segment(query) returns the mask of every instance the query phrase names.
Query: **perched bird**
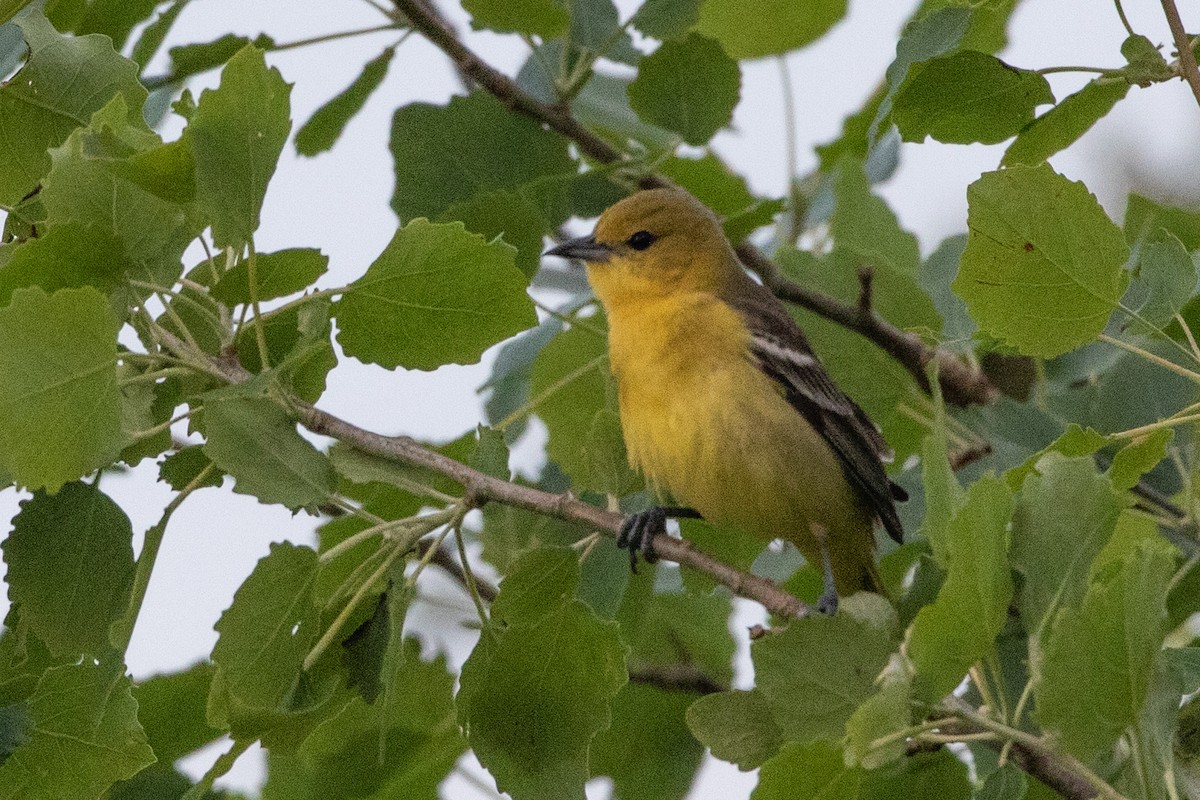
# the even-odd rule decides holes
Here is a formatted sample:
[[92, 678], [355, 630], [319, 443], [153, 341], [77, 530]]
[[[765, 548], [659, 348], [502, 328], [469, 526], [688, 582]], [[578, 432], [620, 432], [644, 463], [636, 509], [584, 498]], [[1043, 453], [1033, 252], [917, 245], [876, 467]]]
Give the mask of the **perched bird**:
[[833, 382], [781, 301], [746, 274], [715, 215], [691, 195], [679, 189], [653, 189], [623, 199], [602, 213], [593, 235], [569, 240], [546, 254], [584, 261], [591, 285], [608, 317], [610, 364], [618, 386], [620, 416], [630, 464], [643, 473], [657, 494], [687, 508], [658, 506], [628, 518], [618, 543], [652, 561], [652, 539], [673, 516], [700, 516], [714, 523], [727, 523], [768, 539], [782, 538], [794, 543], [810, 563], [822, 566], [826, 585], [818, 608], [832, 614], [839, 598], [861, 589], [884, 593], [875, 558], [874, 526], [877, 520], [898, 543], [904, 534], [894, 504], [907, 495], [886, 476], [882, 461], [891, 457], [885, 441], [863, 411]]

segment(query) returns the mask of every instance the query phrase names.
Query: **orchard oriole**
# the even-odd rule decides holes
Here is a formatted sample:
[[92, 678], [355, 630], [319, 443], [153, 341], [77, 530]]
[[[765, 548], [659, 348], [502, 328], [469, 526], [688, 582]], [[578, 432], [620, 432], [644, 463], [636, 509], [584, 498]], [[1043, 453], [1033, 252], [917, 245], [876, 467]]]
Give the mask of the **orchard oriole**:
[[824, 565], [825, 589], [818, 607], [831, 614], [839, 597], [861, 589], [885, 592], [875, 562], [874, 524], [877, 520], [897, 542], [904, 535], [894, 504], [906, 494], [887, 477], [882, 462], [891, 456], [885, 441], [866, 415], [831, 379], [779, 298], [746, 274], [715, 215], [691, 195], [677, 189], [653, 189], [624, 198], [602, 214], [593, 234], [566, 242], [546, 253], [586, 262], [589, 282], [608, 315], [610, 366], [617, 380], [621, 421], [629, 459], [660, 495], [688, 505], [690, 509], [656, 507], [628, 519], [618, 543], [653, 561], [652, 537], [664, 529], [667, 516], [699, 516], [716, 523], [727, 523], [768, 539], [783, 538], [794, 543], [811, 563]]

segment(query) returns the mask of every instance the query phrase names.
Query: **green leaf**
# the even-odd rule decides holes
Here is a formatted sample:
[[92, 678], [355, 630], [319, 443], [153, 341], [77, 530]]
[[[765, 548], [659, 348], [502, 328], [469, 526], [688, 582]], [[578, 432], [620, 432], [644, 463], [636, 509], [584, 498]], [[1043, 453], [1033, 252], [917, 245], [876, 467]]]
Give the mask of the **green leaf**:
[[886, 265], [906, 276], [916, 276], [920, 260], [919, 247], [915, 236], [900, 227], [897, 217], [884, 200], [871, 192], [870, 184], [862, 164], [847, 158], [838, 165], [832, 177], [835, 208], [830, 220], [831, 232], [839, 248], [853, 251], [866, 259], [869, 266]]
[[97, 35], [70, 37], [58, 35], [42, 14], [26, 14], [18, 21], [32, 52], [25, 66], [0, 89], [0, 173], [0, 204], [11, 207], [32, 191], [51, 166], [50, 149], [61, 144], [75, 128], [88, 124], [91, 115], [118, 93], [124, 96], [131, 121], [138, 118], [147, 93], [137, 79], [137, 65], [117, 55], [108, 37]]
[[555, 0], [464, 0], [463, 7], [472, 17], [471, 27], [476, 30], [488, 29], [500, 33], [519, 33], [537, 36], [544, 40], [553, 39], [566, 31], [570, 20], [567, 8]]
[[607, 341], [595, 331], [603, 325], [603, 318], [598, 315], [588, 319], [589, 328], [575, 327], [561, 333], [542, 349], [534, 361], [531, 380], [531, 393], [534, 409], [549, 429], [548, 456], [573, 478], [573, 487], [624, 494], [637, 490], [639, 483], [627, 466], [623, 438], [619, 435], [619, 418], [616, 414], [615, 386], [607, 368]]
[[682, 662], [694, 668], [714, 684], [727, 686], [733, 679], [732, 668], [735, 646], [728, 630], [731, 607], [727, 596], [682, 594], [656, 594], [638, 601], [640, 615], [635, 621], [622, 616], [622, 629], [626, 639], [631, 646], [630, 664], [672, 667]]
[[33, 0], [0, 0], [0, 24], [6, 23], [14, 17], [26, 6]]
[[1007, 528], [1013, 512], [1012, 494], [1005, 481], [985, 476], [970, 486], [964, 503], [955, 516], [947, 532], [949, 550], [946, 564], [947, 576], [934, 603], [921, 609], [907, 633], [907, 652], [915, 668], [914, 690], [918, 698], [934, 704], [956, 688], [969, 668], [993, 649], [993, 643], [1005, 624], [1013, 588], [1007, 556], [1008, 540]]
[[13, 247], [7, 263], [0, 267], [0, 305], [8, 305], [14, 291], [21, 288], [36, 286], [49, 293], [68, 288], [93, 287], [108, 297], [114, 313], [124, 315], [130, 298], [124, 290], [124, 270], [128, 265], [120, 241], [100, 227], [68, 223], [51, 227], [44, 235]]
[[1164, 229], [1155, 237], [1141, 242], [1137, 254], [1136, 279], [1132, 288], [1140, 291], [1140, 298], [1133, 300], [1127, 297], [1123, 304], [1137, 313], [1138, 317], [1130, 320], [1127, 327], [1136, 335], [1150, 335], [1168, 326], [1191, 297], [1197, 285], [1197, 264], [1178, 238]]
[[695, 31], [718, 40], [728, 54], [739, 60], [781, 54], [809, 44], [822, 36], [846, 15], [847, 0], [704, 0]]
[[734, 763], [744, 770], [756, 769], [778, 752], [784, 741], [783, 735], [772, 717], [767, 702], [758, 690], [735, 690], [706, 695], [691, 705], [687, 712], [687, 725], [694, 735], [717, 758]]
[[[879, 690], [856, 709], [846, 725], [847, 762], [868, 769], [874, 769], [903, 757], [906, 751], [906, 741], [893, 735], [912, 725], [913, 709], [913, 676], [910, 667], [901, 656], [893, 656], [878, 680]], [[894, 740], [888, 745], [879, 746], [875, 743], [883, 737], [890, 737]]]
[[[925, 513], [920, 533], [928, 542], [935, 560], [944, 569], [949, 562], [954, 541], [951, 526], [966, 500], [966, 494], [959, 483], [950, 464], [947, 425], [945, 409], [941, 399], [939, 386], [935, 391], [935, 411], [930, 433], [923, 442], [921, 464], [922, 480], [925, 496]], [[937, 386], [936, 381], [931, 380], [931, 385]]]
[[[276, 252], [256, 254], [257, 300], [263, 301], [281, 297], [298, 292], [309, 286], [325, 273], [328, 267], [328, 257], [315, 248], [290, 248]], [[251, 302], [249, 287], [249, 259], [245, 258], [232, 269], [224, 273], [210, 292], [215, 298], [230, 307]]]
[[388, 645], [393, 670], [389, 677], [400, 703], [381, 701], [371, 705], [356, 697], [337, 714], [318, 725], [299, 750], [308, 782], [317, 797], [374, 797], [437, 798], [437, 788], [466, 747], [456, 725], [452, 700], [453, 676], [448, 672], [444, 654], [429, 662], [420, 658], [421, 643], [414, 639], [399, 639], [399, 628], [395, 627], [396, 638]]
[[22, 619], [56, 656], [84, 653], [99, 657], [111, 650], [107, 626], [125, 610], [134, 574], [131, 522], [122, 510], [108, 497], [89, 484], [70, 483], [53, 496], [40, 491], [23, 503], [3, 547], [10, 601], [21, 604]]
[[1034, 118], [1034, 110], [1038, 105], [1055, 102], [1048, 83], [1042, 75], [1032, 71], [1016, 69], [992, 56], [972, 50], [964, 50], [913, 65], [894, 99], [892, 118], [905, 141], [922, 142], [928, 135], [939, 142], [963, 144], [978, 142], [992, 144], [1002, 141], [1017, 133]]
[[1045, 164], [1034, 168], [1020, 166], [985, 174], [968, 188], [970, 236], [953, 289], [966, 301], [971, 314], [983, 330], [1012, 345], [1025, 354], [1047, 357], [1058, 355], [1093, 340], [1101, 332], [1124, 293], [1128, 274], [1121, 268], [1130, 254], [1119, 232], [1084, 184], [1067, 180]]
[[114, 48], [118, 50], [123, 48], [132, 30], [151, 15], [161, 0], [93, 0], [73, 30], [78, 35], [97, 33], [105, 35], [112, 39]]
[[219, 738], [223, 733], [208, 724], [205, 715], [207, 697], [215, 670], [210, 662], [201, 662], [179, 672], [155, 675], [136, 684], [132, 693], [138, 705], [138, 719], [159, 762], [169, 764]]
[[1090, 428], [1084, 428], [1072, 422], [1061, 435], [1045, 447], [1033, 454], [1022, 464], [1005, 472], [1005, 478], [1012, 490], [1016, 491], [1020, 489], [1029, 475], [1037, 472], [1038, 464], [1047, 453], [1054, 452], [1070, 457], [1090, 455], [1097, 452], [1110, 442], [1109, 438]]
[[1175, 76], [1173, 69], [1159, 50], [1147, 37], [1132, 33], [1121, 45], [1121, 52], [1128, 61], [1128, 65], [1117, 72], [1130, 82], [1143, 86], [1156, 82], [1169, 80]]
[[1181, 241], [1188, 251], [1200, 250], [1200, 212], [1187, 210], [1160, 203], [1136, 193], [1130, 193], [1128, 200], [1124, 222], [1124, 230], [1126, 241], [1130, 243], [1152, 236], [1161, 228], [1172, 234]]
[[116, 338], [118, 326], [107, 301], [93, 288], [64, 289], [48, 295], [37, 287], [14, 291], [10, 305], [0, 309], [0, 340], [6, 343], [0, 354], [0, 465], [23, 487], [52, 491], [110, 462], [122, 445], [119, 392], [116, 377]]
[[[169, 77], [172, 83], [180, 83], [192, 76], [223, 65], [245, 48], [252, 44], [260, 50], [271, 50], [275, 43], [268, 37], [261, 34], [253, 40], [230, 33], [210, 42], [189, 44], [169, 48], [169, 53], [172, 65]], [[180, 115], [190, 117], [189, 113]], [[185, 97], [191, 98], [185, 91]]]
[[[391, 61], [395, 53], [395, 47], [388, 47], [377, 56], [365, 64], [361, 72], [347, 88], [321, 106], [297, 132], [294, 141], [297, 152], [310, 157], [331, 149], [343, 132], [350, 120], [360, 112], [373, 92], [377, 90], [385, 78]], [[554, 0], [544, 0], [550, 4]]]
[[294, 511], [314, 507], [325, 501], [334, 490], [334, 472], [326, 457], [296, 432], [295, 424], [278, 404], [264, 398], [229, 396], [219, 393], [205, 395], [204, 411], [205, 453], [219, 468], [235, 477], [234, 492], [256, 496], [262, 503], [279, 503]]
[[970, 30], [973, 13], [972, 9], [952, 5], [918, 16], [906, 25], [896, 47], [896, 57], [887, 68], [885, 78], [887, 88], [874, 113], [867, 130], [867, 143], [872, 149], [878, 142], [881, 132], [887, 132], [883, 122], [888, 121], [893, 108], [895, 96], [903, 84], [912, 66], [955, 51], [959, 48]]
[[[280, 712], [288, 710], [301, 676], [301, 666], [318, 633], [318, 609], [312, 604], [312, 590], [318, 568], [317, 554], [312, 549], [285, 543], [273, 543], [267, 556], [259, 560], [253, 572], [237, 590], [231, 606], [223, 612], [215, 627], [219, 636], [211, 657], [218, 669], [218, 681], [214, 681], [212, 692], [226, 694], [231, 702], [255, 712]], [[213, 700], [210, 695], [210, 719]]]
[[175, 0], [172, 4], [162, 11], [155, 19], [144, 28], [131, 53], [131, 59], [145, 69], [153, 58], [159, 51], [167, 35], [189, 0]]
[[1122, 732], [1136, 721], [1147, 696], [1156, 658], [1167, 630], [1164, 600], [1175, 562], [1173, 548], [1152, 533], [1122, 559], [1108, 564], [1095, 575], [1079, 608], [1066, 607], [1058, 615], [1035, 663], [1035, 697], [1039, 724], [1057, 733], [1068, 750], [1086, 760], [1108, 751]]
[[1128, 92], [1130, 84], [1122, 82], [1103, 82], [1095, 80], [1085, 85], [1081, 90], [1065, 98], [1054, 107], [1025, 127], [1008, 147], [1001, 160], [1002, 167], [1022, 164], [1033, 166], [1042, 162], [1075, 142], [1114, 107]]
[[[588, 774], [588, 750], [594, 736], [610, 725], [612, 700], [625, 682], [624, 654], [615, 623], [601, 622], [583, 602], [538, 587], [543, 578], [536, 566], [543, 556], [531, 555], [503, 582], [497, 603], [511, 622], [506, 626], [487, 629], [461, 671], [457, 715], [479, 760], [493, 774], [500, 790], [522, 798], [550, 798], [581, 797]], [[571, 571], [554, 570], [556, 587], [578, 580], [577, 566]], [[541, 596], [546, 604], [536, 608], [527, 600]]]
[[[316, 402], [326, 388], [326, 376], [338, 363], [331, 343], [332, 327], [330, 320], [331, 301], [322, 297], [316, 297], [303, 304], [267, 316], [263, 321], [264, 336], [272, 376], [299, 398], [310, 403]], [[251, 323], [239, 328], [235, 341], [238, 357], [243, 367], [252, 372], [259, 372], [264, 369], [258, 349], [254, 327]]]
[[722, 218], [726, 236], [736, 245], [758, 227], [769, 223], [775, 214], [782, 210], [782, 200], [762, 200], [752, 195], [744, 179], [735, 173], [712, 152], [705, 152], [699, 159], [673, 157], [662, 164], [659, 171], [683, 187]]
[[398, 366], [428, 370], [450, 363], [475, 364], [485, 349], [537, 323], [533, 303], [525, 291], [527, 280], [515, 266], [513, 249], [502, 242], [486, 243], [482, 237], [469, 233], [461, 223], [437, 224], [418, 218], [400, 229], [362, 277], [349, 286], [334, 308], [339, 327], [338, 339], [347, 354], [391, 369]]
[[[577, 172], [567, 152], [566, 140], [548, 131], [530, 119], [510, 111], [486, 93], [476, 92], [466, 97], [454, 96], [447, 107], [416, 103], [399, 108], [393, 118], [390, 145], [396, 168], [396, 186], [391, 205], [403, 222], [422, 216], [436, 218], [452, 205], [468, 200], [478, 193], [502, 189], [515, 190], [540, 177]], [[490, 135], [478, 136], [485, 129]]]
[[860, 594], [844, 601], [838, 615], [831, 617], [820, 615], [792, 621], [786, 629], [754, 641], [751, 646], [757, 685], [785, 739], [804, 742], [819, 738], [839, 739], [845, 732], [845, 725], [859, 705], [875, 692], [874, 682], [896, 645], [891, 620], [882, 624], [856, 618], [855, 611], [869, 610], [872, 615], [881, 614], [876, 602], [886, 605], [887, 601], [872, 595]]
[[693, 33], [682, 41], [666, 41], [651, 55], [640, 61], [637, 78], [627, 87], [629, 102], [640, 118], [650, 123], [679, 133], [687, 143], [698, 146], [707, 142], [718, 130], [731, 122], [733, 111], [739, 100], [741, 76], [737, 62], [726, 55], [720, 44], [712, 39]]
[[519, 624], [536, 624], [544, 621], [544, 617], [572, 600], [579, 585], [580, 571], [578, 556], [572, 549], [563, 547], [547, 547], [531, 551], [520, 557], [501, 583], [500, 594], [492, 604], [491, 615], [494, 622], [510, 625]]
[[966, 764], [946, 747], [932, 753], [920, 753], [893, 763], [883, 768], [864, 773], [860, 798], [864, 800], [911, 800], [915, 798], [968, 798], [972, 796], [970, 779], [968, 775]]
[[231, 58], [223, 70], [219, 87], [202, 92], [185, 134], [194, 154], [197, 204], [210, 219], [215, 246], [238, 248], [249, 242], [258, 226], [265, 193], [290, 129], [290, 87], [275, 68], [268, 68], [262, 51], [248, 44]]
[[1112, 535], [1119, 513], [1128, 503], [1123, 493], [1115, 490], [1107, 476], [1098, 475], [1092, 458], [1084, 456], [1070, 458], [1051, 451], [1037, 463], [1037, 473], [1028, 476], [1018, 497], [1013, 517], [1010, 556], [1013, 565], [1024, 577], [1023, 587], [1018, 597], [1018, 604], [1025, 627], [1032, 637], [1048, 626], [1059, 609], [1078, 605], [1087, 587], [1087, 575], [1092, 560]]
[[841, 749], [830, 742], [817, 741], [808, 744], [788, 743], [778, 754], [762, 765], [758, 785], [751, 795], [751, 800], [857, 800], [864, 772], [859, 768], [846, 766]]
[[539, 267], [544, 238], [548, 225], [538, 205], [525, 194], [505, 189], [481, 193], [449, 207], [438, 218], [438, 222], [461, 221], [470, 232], [482, 235], [489, 243], [501, 236], [505, 243], [516, 248], [515, 264], [527, 278], [532, 278]]
[[172, 286], [182, 271], [181, 254], [203, 227], [190, 204], [194, 179], [191, 153], [177, 143], [163, 144], [139, 117], [130, 123], [124, 97], [116, 95], [110, 103], [93, 115], [89, 125], [75, 130], [62, 146], [51, 151], [53, 165], [40, 193], [50, 230], [67, 225], [96, 227], [119, 241], [123, 254], [107, 270], [159, 285]]
[[1023, 800], [1028, 790], [1028, 780], [1025, 772], [1010, 762], [1004, 766], [992, 772], [975, 794], [975, 800]]
[[0, 796], [18, 798], [96, 798], [116, 781], [129, 778], [156, 760], [137, 719], [137, 704], [131, 695], [129, 679], [108, 666], [86, 663], [52, 668], [44, 674], [29, 702], [29, 739], [19, 746], [0, 767]]
[[941, 331], [942, 347], [961, 352], [974, 352], [973, 338], [978, 329], [968, 312], [966, 304], [951, 291], [951, 283], [958, 272], [961, 258], [967, 244], [967, 235], [956, 235], [943, 240], [929, 257], [918, 268], [917, 279], [920, 286], [929, 296], [943, 321], [943, 327]]
[[571, 22], [569, 38], [573, 45], [602, 55], [614, 51], [621, 34], [618, 12], [613, 0], [565, 0], [570, 12]]
[[635, 13], [631, 22], [632, 26], [645, 36], [660, 40], [674, 39], [682, 37], [698, 23], [703, 0], [646, 0]]
[[659, 800], [685, 797], [691, 787], [705, 750], [691, 735], [684, 721], [685, 713], [695, 696], [687, 692], [667, 691], [653, 686], [631, 683], [624, 686], [613, 701], [611, 726], [596, 736], [590, 751], [590, 771], [592, 775], [609, 775], [612, 779], [615, 793], [623, 800]]
[[1158, 430], [1124, 447], [1115, 454], [1108, 472], [1110, 478], [1117, 489], [1131, 490], [1139, 481], [1143, 475], [1149, 472], [1167, 456], [1168, 450], [1175, 432], [1170, 428]]

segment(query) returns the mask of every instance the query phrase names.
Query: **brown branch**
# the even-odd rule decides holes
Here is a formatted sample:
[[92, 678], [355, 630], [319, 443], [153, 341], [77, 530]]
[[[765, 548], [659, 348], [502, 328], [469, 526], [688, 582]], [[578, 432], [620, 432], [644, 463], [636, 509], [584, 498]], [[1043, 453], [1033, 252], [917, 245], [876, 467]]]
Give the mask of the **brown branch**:
[[1190, 86], [1199, 105], [1200, 103], [1200, 73], [1191, 44], [1183, 24], [1174, 0], [1160, 0], [1178, 52], [1178, 60], [1181, 76]]
[[[296, 398], [290, 396], [287, 401], [296, 420], [310, 431], [337, 439], [363, 452], [386, 460], [423, 468], [449, 478], [462, 486], [469, 502], [476, 507], [495, 502], [583, 525], [616, 537], [625, 516], [590, 505], [569, 493], [555, 494], [492, 477], [424, 446], [407, 436], [386, 436], [363, 429]], [[809, 606], [782, 589], [771, 580], [736, 569], [697, 549], [690, 542], [659, 533], [652, 542], [658, 557], [704, 572], [739, 596], [759, 602], [772, 614], [790, 618], [806, 617], [809, 613]], [[211, 360], [211, 370], [232, 384], [239, 384], [253, 377], [232, 355]], [[170, 348], [189, 357], [198, 356], [184, 342], [166, 331], [160, 331], [160, 338]]]
[[[928, 388], [925, 369], [930, 360], [938, 360], [938, 374], [946, 400], [954, 405], [987, 404], [999, 398], [999, 393], [983, 373], [945, 351], [929, 347], [918, 336], [899, 329], [874, 314], [801, 286], [783, 275], [777, 265], [751, 244], [744, 243], [737, 248], [738, 255], [747, 267], [758, 274], [776, 295], [838, 323], [866, 337], [902, 364], [924, 388]], [[395, 0], [396, 8], [405, 15], [412, 27], [445, 53], [459, 70], [511, 109], [537, 120], [574, 142], [585, 155], [601, 163], [609, 164], [628, 161], [627, 156], [575, 119], [567, 104], [548, 104], [526, 93], [508, 76], [489, 65], [463, 44], [450, 25], [430, 14], [421, 0]], [[670, 181], [660, 175], [647, 174], [638, 181], [642, 189], [673, 186]]]

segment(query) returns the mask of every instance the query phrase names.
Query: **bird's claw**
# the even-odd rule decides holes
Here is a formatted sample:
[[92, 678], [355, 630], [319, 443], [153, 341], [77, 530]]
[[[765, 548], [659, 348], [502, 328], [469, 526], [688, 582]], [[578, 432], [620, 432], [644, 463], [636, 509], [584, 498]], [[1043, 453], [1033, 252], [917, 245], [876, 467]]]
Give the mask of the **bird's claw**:
[[617, 547], [628, 548], [631, 572], [637, 574], [637, 562], [639, 553], [647, 564], [653, 564], [658, 560], [653, 543], [654, 536], [660, 533], [666, 533], [667, 512], [663, 507], [655, 506], [644, 511], [632, 514], [623, 523], [617, 539]]

